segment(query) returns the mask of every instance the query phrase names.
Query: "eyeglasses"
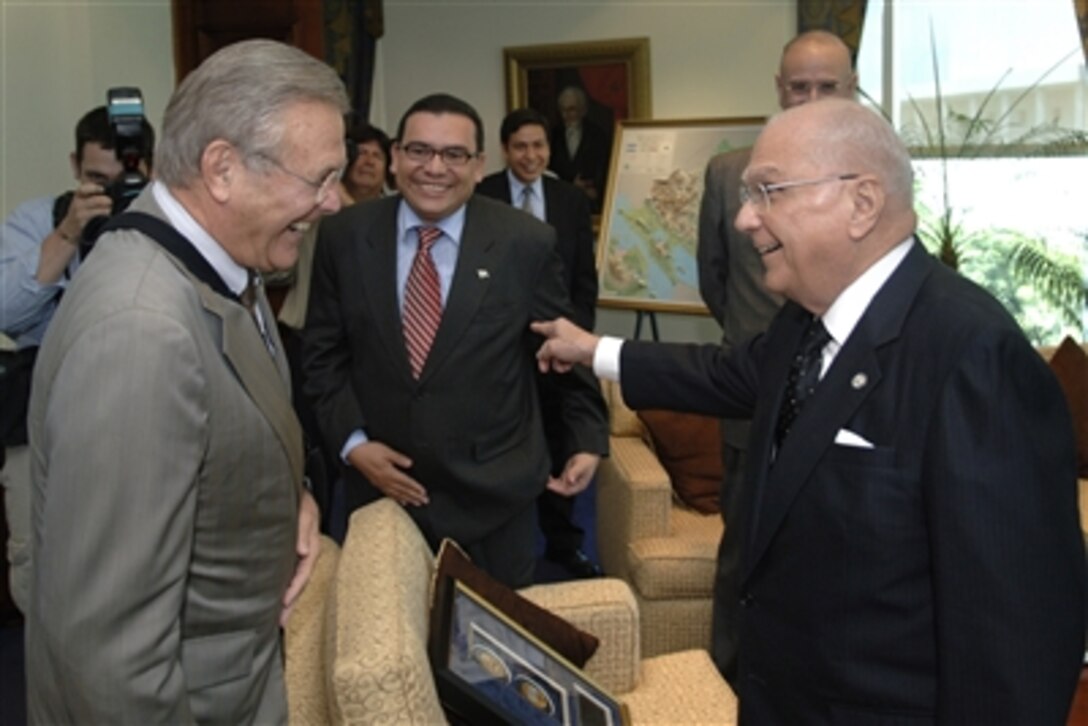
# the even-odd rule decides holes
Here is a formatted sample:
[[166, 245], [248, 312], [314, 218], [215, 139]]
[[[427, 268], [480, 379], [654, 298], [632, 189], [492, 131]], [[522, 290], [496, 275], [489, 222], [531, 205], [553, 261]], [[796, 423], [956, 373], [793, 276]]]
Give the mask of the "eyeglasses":
[[422, 142], [411, 142], [404, 145], [397, 144], [409, 161], [421, 165], [429, 163], [434, 156], [438, 155], [446, 166], [457, 167], [465, 165], [468, 161], [478, 156], [478, 152], [472, 152], [462, 146], [455, 146], [440, 148], [436, 148]]
[[816, 185], [837, 181], [844, 181], [858, 178], [861, 174], [855, 173], [847, 173], [810, 179], [787, 181], [770, 184], [760, 183], [742, 183], [738, 190], [741, 206], [751, 203], [761, 211], [768, 211], [771, 206], [771, 194], [786, 189], [797, 187]]
[[293, 171], [271, 155], [258, 151], [254, 155], [269, 162], [286, 174], [304, 183], [316, 191], [314, 205], [319, 205], [325, 200], [343, 174], [343, 168], [333, 170], [319, 181], [315, 181]]

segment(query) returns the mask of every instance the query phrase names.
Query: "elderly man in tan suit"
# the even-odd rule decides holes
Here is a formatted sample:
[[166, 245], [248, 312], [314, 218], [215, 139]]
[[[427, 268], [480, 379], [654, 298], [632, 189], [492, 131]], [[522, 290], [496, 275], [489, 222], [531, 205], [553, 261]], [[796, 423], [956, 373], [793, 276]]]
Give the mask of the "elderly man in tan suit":
[[101, 239], [67, 292], [44, 342], [35, 373], [29, 419], [32, 466], [32, 584], [27, 626], [28, 707], [31, 723], [282, 723], [286, 721], [280, 628], [310, 573], [317, 551], [316, 505], [303, 487], [301, 433], [291, 407], [285, 358], [256, 271], [288, 268], [295, 262], [303, 233], [315, 220], [341, 206], [334, 186], [345, 163], [343, 114], [349, 109], [342, 84], [331, 69], [290, 46], [264, 40], [239, 43], [215, 53], [181, 84], [167, 107], [155, 181]]

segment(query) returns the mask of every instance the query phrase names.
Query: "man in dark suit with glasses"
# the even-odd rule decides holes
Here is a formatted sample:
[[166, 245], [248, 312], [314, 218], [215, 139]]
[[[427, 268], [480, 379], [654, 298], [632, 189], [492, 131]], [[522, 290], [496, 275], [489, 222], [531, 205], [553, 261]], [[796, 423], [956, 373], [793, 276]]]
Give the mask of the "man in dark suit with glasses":
[[[541, 418], [534, 354], [540, 340], [527, 327], [534, 318], [573, 314], [562, 276], [554, 229], [508, 205], [473, 194], [483, 168], [483, 126], [476, 111], [464, 101], [441, 93], [418, 100], [402, 117], [393, 148], [393, 169], [400, 195], [357, 205], [321, 224], [303, 352], [308, 390], [326, 438], [345, 462], [346, 499], [350, 509], [385, 495], [403, 504], [434, 547], [446, 536], [458, 541], [478, 565], [506, 584], [517, 587], [531, 583], [535, 566], [536, 500], [548, 481], [551, 464]], [[563, 493], [574, 494], [586, 488], [607, 445], [606, 415], [595, 378], [584, 375], [561, 383], [561, 414], [574, 452], [559, 479]]]

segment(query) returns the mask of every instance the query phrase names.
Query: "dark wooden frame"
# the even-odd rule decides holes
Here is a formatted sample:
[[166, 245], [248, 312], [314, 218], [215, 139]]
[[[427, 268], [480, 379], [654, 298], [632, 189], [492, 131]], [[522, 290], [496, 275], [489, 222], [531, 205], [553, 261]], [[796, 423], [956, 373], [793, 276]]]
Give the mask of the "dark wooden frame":
[[[439, 696], [451, 722], [478, 724], [519, 722], [518, 715], [506, 709], [499, 700], [494, 700], [459, 674], [451, 664], [454, 660], [465, 659], [471, 651], [467, 638], [464, 644], [459, 640], [466, 628], [482, 636], [483, 650], [500, 665], [511, 689], [502, 697], [514, 700], [513, 691], [520, 678], [529, 681], [542, 692], [552, 692], [547, 701], [556, 713], [536, 716], [562, 726], [578, 726], [582, 723], [571, 701], [579, 695], [601, 709], [607, 723], [617, 726], [627, 726], [630, 722], [626, 706], [616, 701], [575, 667], [460, 581], [445, 576], [437, 582], [431, 617], [428, 650]], [[477, 617], [469, 622], [455, 622], [458, 606], [475, 612]], [[551, 672], [547, 675], [518, 653], [529, 653], [532, 660], [546, 663]], [[557, 673], [561, 675], [563, 684], [550, 678]], [[455, 649], [464, 647], [464, 653]]]

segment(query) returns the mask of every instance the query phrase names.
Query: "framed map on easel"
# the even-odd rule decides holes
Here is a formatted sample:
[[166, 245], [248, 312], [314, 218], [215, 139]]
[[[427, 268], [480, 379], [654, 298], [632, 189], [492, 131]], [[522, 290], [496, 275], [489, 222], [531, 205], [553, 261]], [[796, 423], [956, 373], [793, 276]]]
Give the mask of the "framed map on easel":
[[709, 314], [699, 295], [696, 253], [699, 214], [707, 162], [718, 153], [751, 146], [766, 120], [761, 118], [737, 118], [667, 121], [632, 121], [618, 123], [597, 251], [600, 306], [656, 312]]

